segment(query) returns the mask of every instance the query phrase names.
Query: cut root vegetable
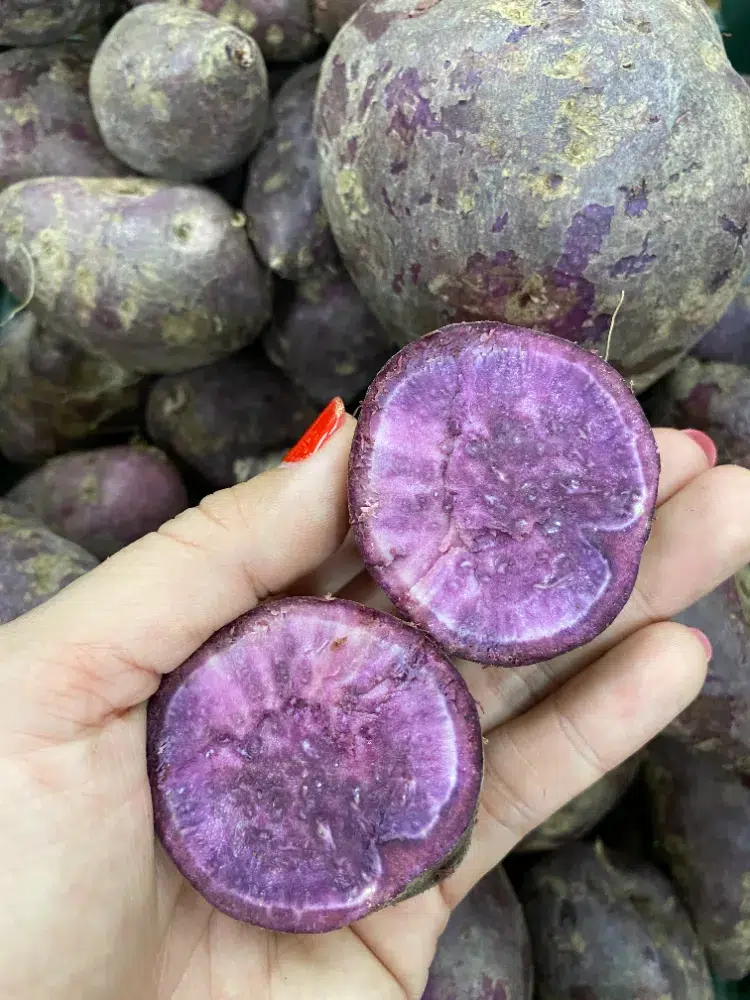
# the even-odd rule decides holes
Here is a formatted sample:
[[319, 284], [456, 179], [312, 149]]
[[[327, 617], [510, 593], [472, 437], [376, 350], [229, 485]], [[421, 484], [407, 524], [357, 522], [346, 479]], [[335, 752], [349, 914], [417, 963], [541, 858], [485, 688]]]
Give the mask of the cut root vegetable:
[[482, 742], [477, 709], [459, 673], [426, 636], [399, 620], [348, 601], [292, 597], [263, 605], [220, 631], [163, 684], [149, 706], [148, 757], [157, 832], [180, 871], [215, 907], [235, 918], [281, 932], [323, 932], [339, 928], [381, 907], [427, 889], [453, 870], [465, 852], [477, 807], [482, 771]]
[[635, 397], [620, 376], [596, 355], [555, 337], [492, 323], [451, 325], [401, 350], [381, 371], [365, 397], [350, 459], [349, 504], [355, 539], [369, 571], [400, 612], [427, 631], [450, 653], [488, 664], [516, 665], [549, 659], [591, 640], [614, 620], [632, 591], [656, 501], [659, 461], [654, 436]]

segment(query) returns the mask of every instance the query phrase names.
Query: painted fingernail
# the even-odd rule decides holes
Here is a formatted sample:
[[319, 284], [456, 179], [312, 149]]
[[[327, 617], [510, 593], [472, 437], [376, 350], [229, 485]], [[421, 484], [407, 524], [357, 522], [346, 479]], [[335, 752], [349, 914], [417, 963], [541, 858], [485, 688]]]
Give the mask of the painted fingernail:
[[710, 661], [713, 656], [712, 644], [706, 635], [700, 630], [692, 627], [691, 630], [699, 640], [704, 648], [708, 660]]
[[717, 450], [716, 446], [710, 437], [701, 431], [693, 429], [687, 429], [682, 432], [696, 443], [706, 455], [712, 468], [715, 466], [717, 461]]
[[320, 451], [323, 447], [343, 425], [345, 418], [345, 406], [342, 398], [336, 397], [325, 408], [290, 451], [284, 457], [282, 464], [289, 464], [301, 461]]

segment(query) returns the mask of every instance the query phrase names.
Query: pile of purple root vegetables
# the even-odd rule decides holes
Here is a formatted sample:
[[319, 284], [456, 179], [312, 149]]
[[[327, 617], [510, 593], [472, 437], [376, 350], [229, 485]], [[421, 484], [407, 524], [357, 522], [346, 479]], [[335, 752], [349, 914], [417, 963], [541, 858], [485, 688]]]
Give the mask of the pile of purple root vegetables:
[[[339, 396], [358, 418], [348, 472], [351, 536], [393, 614], [339, 600], [276, 596], [220, 632], [163, 682], [149, 707], [148, 758], [157, 835], [181, 871], [209, 901], [236, 919], [287, 932], [326, 933], [433, 886], [462, 862], [477, 811], [483, 768], [478, 710], [452, 660], [460, 656], [492, 671], [519, 670], [583, 646], [610, 625], [631, 595], [653, 518], [660, 466], [652, 426], [701, 429], [715, 441], [721, 462], [750, 467], [750, 88], [728, 61], [717, 24], [705, 0], [9, 0], [0, 7], [0, 478], [0, 621], [9, 622], [214, 490], [237, 485], [272, 469], [326, 403]], [[708, 635], [714, 648], [704, 691], [665, 733], [539, 827], [458, 906], [438, 946], [424, 1000], [708, 1000], [718, 982], [750, 975], [750, 566], [679, 617]]]

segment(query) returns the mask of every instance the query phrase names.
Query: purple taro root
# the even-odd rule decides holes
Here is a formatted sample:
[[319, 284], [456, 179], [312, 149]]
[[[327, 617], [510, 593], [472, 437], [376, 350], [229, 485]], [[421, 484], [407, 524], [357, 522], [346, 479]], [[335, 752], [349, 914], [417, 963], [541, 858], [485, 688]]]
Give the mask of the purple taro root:
[[748, 261], [750, 213], [750, 93], [728, 61], [714, 17], [700, 0], [368, 0], [338, 32], [324, 59], [317, 96], [316, 121], [323, 199], [331, 229], [346, 266], [367, 303], [392, 336], [404, 343], [448, 323], [489, 320], [542, 330], [603, 352], [612, 316], [625, 292], [610, 355], [613, 365], [641, 391], [667, 371], [719, 320], [739, 290]]
[[498, 867], [479, 882], [454, 911], [438, 943], [436, 954], [431, 966], [427, 986], [421, 1000], [531, 1000], [533, 984], [533, 969], [529, 937], [522, 908], [502, 867]]
[[369, 571], [401, 612], [427, 631], [450, 653], [487, 664], [518, 665], [545, 660], [590, 641], [614, 620], [632, 591], [655, 504], [660, 463], [653, 434], [632, 392], [615, 371], [595, 355], [556, 337], [491, 323], [451, 325], [404, 348], [387, 363], [369, 389], [363, 405], [350, 459], [349, 504], [355, 538]]
[[454, 869], [465, 853], [477, 806], [482, 774], [482, 740], [476, 707], [460, 675], [431, 640], [398, 619], [348, 601], [293, 598], [267, 603], [222, 629], [164, 682], [149, 706], [148, 759], [157, 833], [182, 874], [211, 904], [234, 918], [282, 932], [323, 932], [342, 927], [384, 906], [428, 889]]

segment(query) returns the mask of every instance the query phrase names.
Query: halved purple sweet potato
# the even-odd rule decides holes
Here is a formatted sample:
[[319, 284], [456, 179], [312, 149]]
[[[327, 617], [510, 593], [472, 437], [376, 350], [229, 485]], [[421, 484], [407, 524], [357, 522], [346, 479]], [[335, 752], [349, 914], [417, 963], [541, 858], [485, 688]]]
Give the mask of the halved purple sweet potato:
[[548, 659], [590, 641], [614, 620], [632, 591], [655, 505], [660, 463], [653, 434], [635, 397], [620, 376], [597, 356], [559, 338], [492, 323], [451, 325], [402, 349], [383, 368], [366, 394], [350, 455], [349, 506], [355, 540], [371, 574], [401, 612], [432, 635], [450, 653], [487, 664], [519, 665]]
[[121, 445], [65, 454], [52, 459], [20, 480], [6, 495], [7, 499], [36, 515], [52, 530], [102, 559], [159, 527], [188, 506], [188, 496], [178, 471], [165, 454], [155, 448], [142, 445]]
[[503, 867], [499, 866], [481, 880], [453, 912], [446, 928], [439, 940], [435, 957], [431, 965], [427, 986], [421, 1000], [531, 1000], [533, 985], [533, 966], [528, 932], [522, 908]]
[[222, 629], [164, 682], [148, 707], [148, 764], [158, 836], [182, 873], [214, 906], [237, 919], [285, 932], [322, 932], [341, 927], [373, 911], [427, 889], [455, 868], [466, 849], [477, 806], [482, 774], [482, 740], [476, 707], [460, 675], [442, 652], [419, 631], [397, 619], [349, 601], [291, 597], [264, 604]]

